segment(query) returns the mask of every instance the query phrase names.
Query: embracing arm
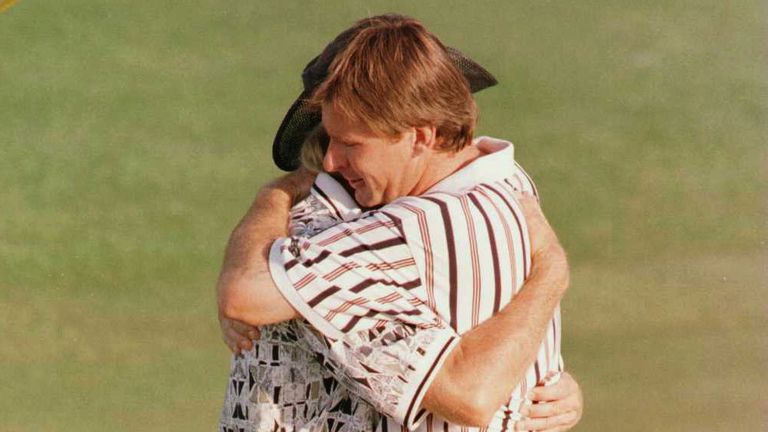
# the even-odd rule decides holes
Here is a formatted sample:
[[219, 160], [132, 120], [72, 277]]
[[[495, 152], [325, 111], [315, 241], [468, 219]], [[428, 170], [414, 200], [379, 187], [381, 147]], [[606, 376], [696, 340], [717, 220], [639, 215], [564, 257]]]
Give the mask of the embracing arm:
[[[485, 425], [507, 398], [533, 360], [553, 312], [568, 285], [568, 269], [564, 253], [533, 198], [520, 197], [528, 224], [534, 257], [531, 276], [513, 301], [495, 316], [464, 335], [444, 364], [427, 392], [422, 404], [428, 410], [456, 423], [476, 425]], [[218, 285], [220, 317], [231, 320], [238, 320], [251, 325], [262, 325], [295, 318], [298, 314], [277, 289], [268, 270], [268, 251], [274, 239], [287, 234], [288, 211], [296, 199], [290, 177], [286, 177], [263, 188], [246, 215], [233, 232], [228, 245]], [[568, 395], [578, 393], [577, 388]]]
[[533, 262], [531, 275], [521, 290], [508, 305], [491, 318], [463, 335], [460, 344], [451, 352], [425, 395], [422, 405], [427, 410], [459, 424], [483, 426], [488, 424], [494, 414], [507, 400], [527, 368], [534, 360], [555, 308], [568, 287], [569, 271], [565, 254], [557, 239], [540, 210], [535, 198], [521, 195], [520, 200], [528, 223], [533, 252]]
[[276, 288], [269, 272], [268, 263], [269, 248], [274, 240], [287, 235], [290, 209], [296, 201], [306, 195], [314, 179], [314, 175], [303, 169], [281, 177], [262, 188], [247, 213], [232, 232], [226, 248], [224, 259], [217, 284], [217, 295], [220, 318], [240, 321], [254, 326], [279, 322], [295, 318], [297, 313]]

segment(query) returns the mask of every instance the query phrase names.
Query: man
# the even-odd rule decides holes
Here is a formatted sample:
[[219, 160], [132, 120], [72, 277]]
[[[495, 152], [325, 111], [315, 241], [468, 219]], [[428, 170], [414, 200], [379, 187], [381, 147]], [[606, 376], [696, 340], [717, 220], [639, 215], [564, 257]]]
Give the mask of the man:
[[[262, 192], [231, 240], [218, 288], [221, 314], [259, 326], [303, 316], [325, 337], [336, 362], [350, 369], [348, 385], [355, 386], [383, 413], [408, 427], [441, 425], [447, 428], [457, 424], [486, 425], [499, 430], [511, 426], [509, 413], [521, 410], [526, 388], [537, 384], [547, 372], [561, 369], [553, 354], [559, 328], [551, 329], [549, 323], [567, 284], [567, 268], [562, 250], [539, 212], [525, 214], [536, 222], [531, 246], [513, 190], [514, 181], [491, 171], [503, 157], [488, 159], [471, 142], [476, 113], [467, 83], [452, 64], [440, 42], [416, 22], [396, 15], [363, 19], [333, 62], [330, 74], [312, 94], [330, 137], [324, 168], [342, 175], [354, 190], [356, 202], [369, 207], [384, 206], [355, 221], [342, 224], [306, 241], [294, 238], [274, 241], [284, 235], [288, 207], [308, 188], [310, 179], [290, 175]], [[363, 369], [374, 379], [388, 376], [379, 369], [382, 360], [371, 360], [369, 342], [384, 328], [398, 341], [421, 338], [415, 352], [400, 351], [403, 369], [376, 384], [356, 374]], [[457, 246], [468, 245], [468, 262], [458, 256]], [[506, 368], [486, 361], [490, 356], [505, 360]], [[468, 308], [457, 303], [466, 297], [473, 302]], [[530, 267], [529, 245], [537, 256]], [[440, 261], [447, 263], [444, 273], [435, 267]], [[531, 276], [524, 289], [519, 290], [524, 277]], [[435, 237], [424, 236], [431, 226]], [[515, 262], [512, 273], [505, 266]], [[514, 294], [515, 301], [502, 308]], [[271, 245], [271, 263], [266, 260]]]

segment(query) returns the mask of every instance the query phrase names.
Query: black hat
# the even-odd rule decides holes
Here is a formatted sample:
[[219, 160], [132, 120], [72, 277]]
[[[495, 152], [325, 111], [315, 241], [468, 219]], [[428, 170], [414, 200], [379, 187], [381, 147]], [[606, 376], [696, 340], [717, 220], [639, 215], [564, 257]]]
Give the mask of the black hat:
[[[348, 30], [341, 34], [325, 48], [323, 52], [308, 63], [302, 73], [304, 89], [288, 111], [277, 132], [273, 144], [273, 160], [281, 170], [290, 171], [297, 169], [300, 165], [299, 159], [301, 147], [307, 136], [321, 121], [320, 112], [310, 107], [309, 100], [315, 90], [327, 76], [329, 68], [335, 57], [349, 42], [353, 34]], [[446, 47], [447, 54], [454, 64], [467, 80], [472, 94], [497, 84], [497, 80], [484, 68], [454, 48]]]

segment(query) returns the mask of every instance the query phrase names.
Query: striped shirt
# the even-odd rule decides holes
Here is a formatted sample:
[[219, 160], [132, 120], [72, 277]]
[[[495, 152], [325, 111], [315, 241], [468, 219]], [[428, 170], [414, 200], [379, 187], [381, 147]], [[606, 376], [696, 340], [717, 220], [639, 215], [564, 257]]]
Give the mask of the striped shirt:
[[[270, 255], [270, 271], [276, 284], [286, 298], [312, 326], [324, 336], [325, 348], [341, 382], [388, 417], [380, 424], [380, 430], [396, 430], [401, 427], [422, 430], [473, 430], [453, 425], [420, 408], [423, 397], [441, 364], [458, 342], [457, 336], [480, 324], [504, 307], [521, 287], [530, 270], [530, 243], [524, 217], [513, 195], [514, 190], [535, 191], [532, 181], [515, 162], [511, 144], [480, 137], [478, 145], [494, 152], [475, 161], [442, 181], [421, 196], [400, 198], [355, 220], [336, 225], [310, 238], [288, 237], [274, 242]], [[487, 430], [512, 430], [528, 389], [541, 382], [547, 373], [562, 370], [559, 311], [557, 309], [534, 362], [505, 405], [498, 410]]]

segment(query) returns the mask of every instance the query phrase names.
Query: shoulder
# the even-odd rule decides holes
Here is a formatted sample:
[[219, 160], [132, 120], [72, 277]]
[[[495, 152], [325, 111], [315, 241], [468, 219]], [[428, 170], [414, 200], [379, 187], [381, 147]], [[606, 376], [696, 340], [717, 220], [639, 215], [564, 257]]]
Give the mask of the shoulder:
[[467, 227], [476, 225], [478, 218], [497, 221], [499, 218], [508, 220], [520, 218], [522, 214], [514, 192], [521, 190], [535, 194], [535, 187], [521, 169], [503, 178], [477, 184], [459, 193], [443, 192], [432, 192], [425, 195], [401, 198], [380, 209], [381, 214], [392, 220], [397, 227], [404, 233], [404, 237], [412, 239], [414, 233], [419, 233], [420, 237], [433, 235], [439, 231], [453, 231], [457, 229], [463, 232]]
[[516, 189], [526, 192], [531, 193], [535, 196], [539, 196], [537, 187], [530, 174], [523, 168], [519, 162], [515, 161], [514, 166], [509, 179]]
[[437, 192], [418, 196], [410, 196], [400, 198], [385, 206], [378, 210], [382, 216], [389, 218], [400, 224], [407, 222], [416, 221], [422, 219], [434, 220], [434, 218], [440, 218], [444, 216], [446, 211], [454, 204], [459, 202], [461, 194], [456, 194], [441, 192]]

